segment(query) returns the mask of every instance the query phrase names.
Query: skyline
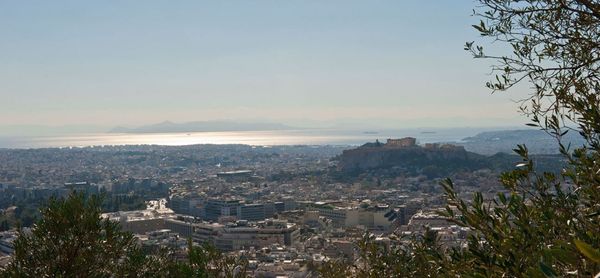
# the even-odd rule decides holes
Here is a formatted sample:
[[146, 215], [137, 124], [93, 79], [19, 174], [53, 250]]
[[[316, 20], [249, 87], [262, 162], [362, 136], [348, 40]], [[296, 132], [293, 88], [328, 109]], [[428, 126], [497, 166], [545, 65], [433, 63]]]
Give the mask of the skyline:
[[417, 1], [380, 1], [373, 3], [354, 1], [293, 1], [282, 3], [270, 1], [217, 3], [182, 1], [176, 4], [152, 1], [140, 5], [134, 2], [81, 3], [76, 1], [38, 2], [0, 3], [0, 30], [4, 43], [0, 44], [0, 60], [5, 66], [0, 71], [0, 90], [4, 100], [0, 104], [0, 126], [42, 125], [47, 126], [81, 125], [106, 127], [147, 125], [168, 120], [176, 122], [218, 120], [274, 122], [304, 127], [317, 127], [341, 125], [369, 125], [390, 128], [488, 126], [520, 126], [525, 121], [517, 111], [518, 105], [510, 100], [523, 98], [517, 92], [492, 94], [483, 86], [489, 78], [489, 64], [472, 59], [463, 49], [464, 42], [479, 39], [470, 25], [476, 22], [471, 15], [472, 1], [429, 3]]

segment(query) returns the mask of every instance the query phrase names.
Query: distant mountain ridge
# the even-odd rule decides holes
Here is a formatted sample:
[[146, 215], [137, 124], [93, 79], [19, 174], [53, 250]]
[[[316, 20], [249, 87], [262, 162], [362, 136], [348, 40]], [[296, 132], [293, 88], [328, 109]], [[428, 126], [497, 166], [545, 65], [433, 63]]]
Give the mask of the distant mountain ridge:
[[[525, 144], [531, 153], [536, 154], [555, 154], [559, 153], [558, 143], [555, 138], [541, 130], [528, 129], [524, 130], [507, 130], [483, 132], [471, 137], [464, 138], [459, 144], [465, 147], [469, 151], [486, 155], [490, 155], [500, 152], [512, 154], [512, 150], [519, 144]], [[584, 145], [585, 141], [582, 136], [575, 132], [570, 131], [561, 139], [565, 145], [571, 144], [574, 147], [580, 147]]]
[[283, 124], [275, 123], [242, 123], [226, 121], [198, 121], [182, 123], [175, 123], [168, 121], [139, 127], [131, 128], [119, 126], [107, 131], [110, 133], [166, 133], [189, 132], [208, 132], [231, 131], [255, 131], [278, 130], [285, 130], [294, 129], [291, 127]]

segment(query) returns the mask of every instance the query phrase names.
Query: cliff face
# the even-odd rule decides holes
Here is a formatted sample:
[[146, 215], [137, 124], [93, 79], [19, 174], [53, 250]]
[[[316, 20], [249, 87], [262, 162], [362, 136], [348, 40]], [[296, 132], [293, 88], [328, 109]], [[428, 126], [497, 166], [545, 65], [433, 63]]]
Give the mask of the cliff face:
[[[486, 156], [467, 151], [461, 146], [433, 144], [426, 144], [422, 146], [414, 144], [405, 145], [399, 144], [383, 144], [377, 143], [368, 143], [355, 149], [346, 150], [338, 157], [337, 172], [342, 177], [351, 177], [366, 173], [381, 175], [421, 174], [431, 177], [445, 177], [453, 173], [464, 171], [472, 171], [482, 169], [489, 169], [497, 171], [505, 171], [514, 169], [515, 165], [520, 162], [521, 158], [515, 155], [501, 153], [491, 156]], [[533, 155], [537, 169], [548, 172], [559, 173], [564, 166], [565, 160], [559, 155]]]
[[436, 145], [428, 147], [413, 146], [398, 148], [392, 148], [384, 146], [375, 147], [365, 146], [354, 149], [344, 151], [342, 155], [339, 157], [338, 170], [348, 173], [357, 172], [361, 172], [367, 170], [397, 167], [416, 170], [428, 166], [472, 168], [478, 168], [483, 165], [483, 156], [468, 152], [463, 147], [447, 145], [441, 146]]

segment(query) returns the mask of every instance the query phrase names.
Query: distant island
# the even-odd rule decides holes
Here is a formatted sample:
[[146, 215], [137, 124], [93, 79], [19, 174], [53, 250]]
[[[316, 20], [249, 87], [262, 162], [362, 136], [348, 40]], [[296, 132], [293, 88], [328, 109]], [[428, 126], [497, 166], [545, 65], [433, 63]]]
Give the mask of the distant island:
[[132, 128], [119, 126], [107, 131], [110, 133], [169, 133], [192, 132], [211, 132], [234, 131], [256, 131], [279, 130], [289, 130], [294, 128], [283, 124], [275, 123], [243, 123], [224, 121], [198, 121], [182, 123], [175, 123], [168, 121], [160, 123]]

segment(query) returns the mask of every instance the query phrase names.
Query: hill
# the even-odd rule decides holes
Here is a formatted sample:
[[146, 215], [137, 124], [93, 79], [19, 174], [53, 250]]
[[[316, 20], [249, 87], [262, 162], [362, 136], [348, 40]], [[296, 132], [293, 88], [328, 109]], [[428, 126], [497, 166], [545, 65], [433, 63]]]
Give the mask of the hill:
[[[394, 144], [394, 140], [388, 140], [387, 144], [375, 143], [368, 143], [355, 149], [345, 150], [338, 158], [337, 171], [349, 175], [358, 175], [362, 173], [386, 171], [392, 169], [392, 173], [423, 174], [432, 177], [439, 177], [461, 171], [473, 171], [481, 169], [487, 169], [503, 171], [513, 168], [521, 161], [518, 156], [504, 153], [500, 153], [490, 156], [483, 155], [467, 151], [463, 146], [447, 144], [435, 144], [415, 145], [415, 138], [405, 138], [399, 140], [406, 140], [407, 144]], [[542, 171], [557, 171], [563, 163], [559, 155], [535, 155], [534, 160]]]
[[[471, 137], [464, 138], [460, 144], [470, 151], [487, 155], [491, 155], [499, 152], [510, 153], [519, 144], [526, 144], [531, 154], [555, 154], [559, 153], [558, 149], [558, 145], [555, 138], [540, 130], [530, 130], [510, 130], [483, 132]], [[573, 147], [583, 145], [585, 141], [580, 135], [574, 132], [568, 132], [563, 139], [563, 143], [571, 143]]]

